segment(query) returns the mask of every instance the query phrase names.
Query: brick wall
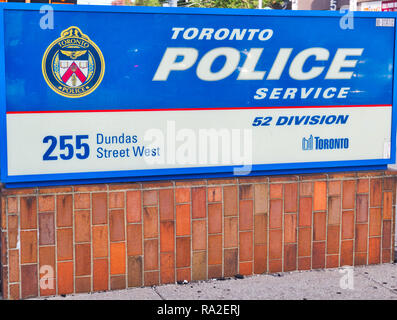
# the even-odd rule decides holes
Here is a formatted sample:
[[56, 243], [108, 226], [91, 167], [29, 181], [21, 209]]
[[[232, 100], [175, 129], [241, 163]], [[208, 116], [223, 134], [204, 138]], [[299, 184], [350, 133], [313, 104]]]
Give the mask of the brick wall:
[[1, 201], [1, 232], [3, 293], [4, 299], [16, 299], [32, 297], [107, 290], [172, 283], [179, 280], [193, 281], [213, 278], [276, 272], [392, 262], [394, 252], [395, 172], [371, 171], [373, 172], [220, 179], [143, 183], [109, 184], [21, 189], [3, 189]]

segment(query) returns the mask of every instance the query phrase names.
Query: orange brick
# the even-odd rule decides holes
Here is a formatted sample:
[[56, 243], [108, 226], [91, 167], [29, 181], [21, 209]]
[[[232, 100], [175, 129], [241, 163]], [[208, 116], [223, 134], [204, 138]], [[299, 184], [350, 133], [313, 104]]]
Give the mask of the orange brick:
[[353, 265], [353, 240], [343, 240], [341, 244], [340, 265], [343, 266], [349, 265], [349, 266]]
[[251, 232], [240, 232], [239, 237], [239, 260], [242, 261], [252, 261], [253, 259], [253, 233]]
[[257, 274], [261, 274], [266, 272], [267, 268], [267, 250], [266, 245], [262, 244], [258, 245], [254, 245], [254, 273]]
[[9, 250], [8, 253], [8, 257], [9, 275], [9, 279], [8, 277], [9, 282], [19, 282], [19, 270], [20, 266], [19, 261], [19, 250]]
[[[206, 250], [207, 246], [207, 230], [206, 221], [204, 220], [193, 220], [192, 225], [192, 249], [195, 250]], [[225, 235], [226, 238], [226, 233]], [[226, 232], [226, 228], [225, 231]]]
[[368, 193], [369, 191], [369, 179], [358, 179], [357, 182], [357, 193]]
[[107, 194], [105, 193], [93, 193], [92, 196], [92, 222], [94, 225], [97, 224], [107, 224], [107, 213], [108, 209]]
[[75, 256], [76, 276], [90, 275], [91, 273], [91, 245], [89, 244], [76, 244], [75, 247]]
[[327, 243], [327, 254], [338, 254], [339, 252], [339, 238], [340, 226], [338, 225], [330, 225], [328, 226]]
[[205, 218], [206, 216], [206, 189], [202, 187], [198, 188], [192, 188], [192, 217], [193, 219], [200, 218]]
[[[55, 273], [55, 247], [56, 246], [45, 246], [43, 247], [39, 247], [39, 252], [40, 268], [45, 265], [52, 267]], [[49, 274], [45, 273], [44, 273], [39, 277], [45, 276], [43, 275], [49, 276]], [[55, 278], [55, 274], [53, 275]]]
[[154, 238], [158, 236], [158, 211], [157, 207], [145, 207], [144, 210], [143, 214], [144, 238]]
[[282, 257], [282, 239], [283, 233], [282, 235], [282, 230], [276, 229], [278, 230], [269, 230], [269, 258], [270, 260], [277, 259], [281, 259]]
[[282, 209], [283, 203], [282, 205], [282, 200], [270, 200], [270, 204], [269, 223], [269, 228], [281, 228], [282, 226]]
[[125, 231], [124, 214], [124, 210], [120, 209], [122, 210], [111, 210], [109, 214], [109, 223], [110, 241], [124, 241], [125, 239]]
[[186, 203], [190, 202], [190, 188], [176, 188], [175, 191], [175, 199], [176, 203]]
[[253, 186], [251, 185], [240, 185], [239, 188], [239, 199], [242, 200], [252, 200], [253, 198]]
[[111, 243], [110, 246], [110, 271], [111, 275], [120, 274], [125, 274], [126, 264], [125, 253], [126, 255], [125, 247], [125, 243], [123, 242], [119, 242], [121, 243]]
[[47, 212], [45, 213], [39, 213], [39, 241], [40, 245], [48, 245], [55, 244], [55, 224], [54, 213], [52, 212]]
[[252, 262], [240, 262], [239, 265], [239, 273], [242, 275], [246, 275], [248, 276], [253, 274]]
[[164, 189], [159, 191], [159, 200], [160, 220], [163, 221], [170, 220], [174, 220], [174, 191], [171, 189]]
[[170, 253], [161, 253], [160, 260], [160, 283], [163, 284], [168, 284], [175, 283], [175, 272], [174, 253], [172, 252]]
[[23, 229], [36, 229], [37, 227], [37, 217], [36, 198], [34, 197], [21, 197], [20, 200], [20, 228]]
[[327, 208], [327, 186], [326, 182], [319, 181], [315, 181], [314, 183], [313, 202], [313, 210], [316, 211], [326, 210]]
[[21, 268], [21, 298], [23, 299], [31, 297], [35, 297], [38, 296], [38, 276], [37, 265], [22, 265]]
[[[8, 243], [9, 249], [12, 249], [17, 247], [19, 237], [18, 224], [18, 216], [14, 215], [9, 215], [8, 218]], [[7, 245], [3, 245], [3, 248], [7, 247], [5, 246]]]
[[145, 240], [144, 243], [144, 270], [147, 271], [154, 270], [158, 270], [159, 268], [158, 253], [158, 241], [157, 239], [153, 239], [151, 240]]
[[222, 204], [220, 203], [210, 203], [212, 204], [208, 204], [208, 232], [209, 234], [222, 233]]
[[21, 244], [21, 264], [28, 263], [36, 263], [37, 261], [37, 232], [35, 231], [22, 231], [20, 232]]
[[211, 265], [221, 264], [222, 262], [222, 236], [220, 235], [209, 235], [208, 238], [208, 264]]
[[350, 180], [346, 181], [343, 181], [343, 185], [342, 204], [342, 208], [345, 209], [353, 209], [356, 196], [355, 191], [355, 186], [356, 184], [354, 180]]
[[[17, 213], [18, 211], [18, 198], [16, 197], [8, 197], [7, 200], [7, 212], [8, 214], [13, 213]], [[6, 229], [6, 227], [3, 228]]]
[[354, 238], [354, 211], [344, 211], [342, 214], [342, 239], [350, 239]]
[[137, 255], [141, 255], [142, 253], [142, 224], [128, 224], [127, 227], [127, 255], [130, 256]]
[[224, 204], [224, 215], [227, 216], [237, 216], [238, 212], [238, 205], [237, 190], [237, 186], [226, 186], [223, 188]]
[[73, 262], [61, 262], [57, 264], [57, 271], [58, 289], [58, 293], [59, 295], [64, 294], [70, 294], [74, 292], [73, 275]]
[[[254, 243], [257, 244], [263, 244], [267, 243], [267, 231], [266, 233], [267, 227], [267, 216], [265, 215], [255, 215], [254, 222], [255, 229], [254, 230]], [[226, 246], [226, 230], [225, 232], [225, 248]], [[225, 229], [226, 227], [226, 218], [225, 220]], [[235, 235], [234, 238], [238, 238]], [[236, 223], [236, 227], [237, 229], [237, 225]], [[296, 214], [295, 217], [296, 219]]]
[[87, 210], [76, 210], [74, 214], [75, 214], [75, 241], [78, 242], [88, 242], [91, 240], [90, 231], [90, 219], [91, 221], [90, 212]]
[[176, 266], [177, 268], [186, 267], [190, 266], [190, 237], [184, 237], [180, 238], [176, 238]]
[[210, 187], [207, 189], [208, 195], [208, 202], [218, 202], [222, 201], [222, 188], [220, 187]]
[[270, 199], [279, 199], [283, 198], [283, 184], [270, 184], [270, 192], [269, 190], [270, 195]]
[[388, 192], [384, 192], [383, 197], [383, 219], [385, 220], [392, 219], [392, 215], [393, 195], [391, 191], [390, 192], [386, 191]]
[[110, 192], [109, 195], [109, 208], [113, 209], [114, 208], [124, 208], [124, 192]]
[[39, 196], [38, 198], [38, 202], [39, 212], [53, 212], [55, 209], [55, 197], [51, 195], [47, 196]]
[[313, 242], [313, 248], [312, 267], [313, 269], [317, 269], [324, 268], [325, 266], [325, 242]]
[[309, 257], [301, 257], [303, 258], [298, 258], [298, 270], [310, 270], [311, 268], [311, 258]]
[[254, 193], [255, 199], [254, 204], [255, 202], [255, 209], [254, 207], [255, 214], [264, 214], [268, 213], [268, 186], [269, 185], [265, 184], [254, 185]]
[[238, 249], [236, 248], [234, 249], [225, 249], [224, 252], [224, 276], [226, 277], [230, 277], [236, 275], [238, 272]]
[[341, 210], [341, 200], [339, 196], [332, 196], [328, 198], [328, 224], [333, 225], [340, 224]]
[[288, 184], [285, 184], [284, 189], [284, 212], [288, 213], [297, 212], [297, 198], [298, 192], [297, 194], [298, 188], [298, 184], [296, 183], [292, 183]]
[[369, 231], [369, 236], [381, 236], [382, 224], [382, 213], [381, 208], [370, 208], [370, 212]]
[[378, 178], [372, 178], [370, 181], [370, 206], [373, 207], [381, 206], [382, 204], [382, 179]]
[[368, 195], [364, 194], [358, 194], [356, 198], [357, 205], [356, 214], [356, 221], [359, 222], [368, 222]]
[[131, 256], [129, 257], [128, 258], [128, 287], [139, 287], [143, 285], [143, 261], [142, 256]]
[[82, 193], [80, 194], [75, 194], [74, 197], [74, 205], [75, 209], [90, 209], [90, 202], [91, 202], [89, 193]]
[[281, 258], [276, 260], [270, 260], [269, 263], [269, 273], [275, 273], [282, 272], [283, 270], [283, 266]]
[[141, 222], [141, 212], [142, 214], [141, 205], [141, 193], [140, 189], [135, 191], [130, 191], [126, 192], [126, 208], [127, 222], [130, 223], [136, 223]]
[[381, 242], [381, 238], [379, 237], [375, 237], [377, 238], [370, 238], [369, 241], [368, 259], [368, 263], [371, 264], [377, 264], [381, 262], [380, 258]]
[[325, 240], [326, 238], [326, 213], [324, 212], [315, 212], [313, 215], [313, 240], [316, 241], [321, 240]]
[[329, 181], [328, 186], [328, 195], [331, 196], [340, 195], [341, 193], [341, 181]]
[[187, 204], [176, 205], [176, 234], [177, 236], [181, 236], [190, 235], [191, 232], [190, 227], [190, 206], [191, 205]]
[[293, 271], [297, 269], [296, 261], [297, 255], [297, 245], [295, 244], [287, 244], [289, 245], [284, 245], [284, 266], [283, 270], [286, 271]]
[[144, 206], [150, 206], [157, 205], [157, 190], [151, 190], [149, 191], [143, 191], [143, 202]]
[[198, 252], [194, 252], [192, 256], [192, 280], [196, 281], [199, 280], [203, 280], [207, 279], [207, 268], [206, 252], [202, 251]]
[[311, 226], [312, 224], [312, 198], [300, 198], [299, 205], [299, 225], [300, 227], [307, 226]]
[[191, 269], [189, 268], [183, 268], [181, 269], [177, 269], [176, 272], [177, 281], [183, 281], [185, 280], [189, 282], [191, 281]]
[[240, 230], [252, 230], [253, 228], [253, 201], [251, 200], [240, 200], [240, 204], [239, 227]]
[[300, 196], [312, 196], [312, 182], [301, 182], [300, 185]]
[[368, 229], [368, 225], [366, 224], [356, 224], [355, 241], [355, 251], [358, 252], [366, 252], [367, 250], [367, 241]]
[[69, 228], [65, 229], [58, 229], [57, 232], [57, 259], [58, 261], [63, 260], [72, 260], [73, 258], [73, 230], [72, 228]]
[[296, 214], [285, 214], [284, 217], [284, 243], [296, 243], [296, 235], [297, 221]]
[[105, 225], [101, 226], [93, 226], [92, 229], [93, 258], [103, 258], [108, 256], [108, 227]]
[[125, 275], [117, 275], [115, 276], [111, 276], [110, 279], [110, 289], [113, 290], [121, 290], [126, 288], [126, 279]]
[[298, 243], [298, 253], [300, 257], [307, 256], [311, 256], [311, 248], [312, 240], [311, 235], [312, 231], [311, 228], [299, 228]]
[[172, 221], [165, 221], [160, 223], [160, 251], [163, 252], [173, 252], [175, 244], [174, 240], [175, 236], [175, 230], [174, 222]]
[[391, 246], [392, 240], [392, 234], [393, 230], [392, 225], [390, 220], [385, 220], [383, 221], [382, 240], [382, 248], [384, 249], [388, 249], [392, 248], [392, 244]]
[[157, 271], [152, 271], [150, 272], [144, 272], [144, 286], [150, 286], [159, 285], [159, 272]]
[[86, 293], [91, 292], [91, 277], [77, 277], [75, 280], [75, 292], [78, 293]]
[[326, 258], [326, 268], [335, 268], [339, 267], [339, 255], [327, 255]]

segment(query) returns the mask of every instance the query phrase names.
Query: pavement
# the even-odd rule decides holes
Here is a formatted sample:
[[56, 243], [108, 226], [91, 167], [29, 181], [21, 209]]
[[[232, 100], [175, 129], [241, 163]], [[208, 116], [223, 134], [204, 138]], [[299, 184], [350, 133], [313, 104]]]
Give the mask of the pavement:
[[180, 284], [174, 284], [137, 288], [131, 288], [123, 290], [83, 294], [77, 294], [30, 299], [28, 300], [397, 300], [397, 263], [388, 264], [319, 270], [286, 272], [282, 273], [259, 275], [226, 279], [211, 280]]

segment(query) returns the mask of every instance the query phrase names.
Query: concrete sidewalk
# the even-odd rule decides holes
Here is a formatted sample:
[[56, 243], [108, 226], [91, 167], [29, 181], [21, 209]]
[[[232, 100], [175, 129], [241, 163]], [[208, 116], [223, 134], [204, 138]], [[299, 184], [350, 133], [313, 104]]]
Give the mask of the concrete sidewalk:
[[316, 300], [320, 299], [333, 300], [357, 300], [364, 299], [377, 300], [381, 299], [392, 300], [397, 300], [397, 263], [357, 267], [351, 268], [353, 277], [353, 289], [341, 288], [341, 281], [343, 285], [348, 276], [348, 269], [336, 269], [288, 272], [271, 275], [261, 275], [246, 277], [242, 279], [211, 280], [181, 284], [174, 284], [140, 288], [134, 288], [116, 291], [112, 291], [88, 294], [80, 294], [42, 298], [38, 299], [57, 300], [179, 300], [279, 300], [285, 299], [292, 300]]

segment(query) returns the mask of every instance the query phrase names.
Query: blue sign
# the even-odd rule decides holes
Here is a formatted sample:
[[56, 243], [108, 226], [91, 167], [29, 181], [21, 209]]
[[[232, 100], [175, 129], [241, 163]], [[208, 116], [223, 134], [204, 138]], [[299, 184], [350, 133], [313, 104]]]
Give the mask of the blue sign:
[[395, 16], [391, 13], [353, 13], [298, 11], [93, 6], [74, 6], [54, 5], [43, 8], [39, 5], [1, 4], [0, 21], [4, 27], [0, 34], [3, 47], [0, 56], [2, 85], [0, 91], [2, 100], [1, 180], [8, 186], [14, 186], [207, 177], [369, 169], [380, 169], [395, 161], [395, 128], [394, 103]]

